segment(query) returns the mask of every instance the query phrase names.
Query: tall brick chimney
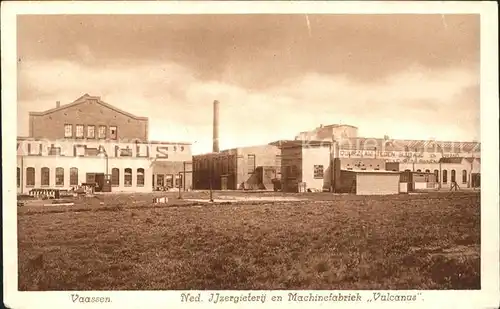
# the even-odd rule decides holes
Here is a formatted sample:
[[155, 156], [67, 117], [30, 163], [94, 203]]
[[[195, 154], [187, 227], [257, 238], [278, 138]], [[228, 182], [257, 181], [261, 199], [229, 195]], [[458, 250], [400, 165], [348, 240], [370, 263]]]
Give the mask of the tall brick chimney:
[[213, 152], [219, 152], [219, 101], [215, 100], [213, 103]]
[[56, 108], [59, 108], [61, 104], [60, 105], [60, 101], [56, 101]]

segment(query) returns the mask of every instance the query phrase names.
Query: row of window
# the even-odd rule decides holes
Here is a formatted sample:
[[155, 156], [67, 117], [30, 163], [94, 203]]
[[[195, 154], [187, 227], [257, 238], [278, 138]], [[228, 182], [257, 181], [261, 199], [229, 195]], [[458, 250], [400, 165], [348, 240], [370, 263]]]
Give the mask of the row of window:
[[[65, 124], [64, 129], [64, 134], [65, 138], [72, 138], [73, 136], [77, 138], [81, 138], [96, 139], [96, 125], [87, 125], [85, 131], [85, 127], [83, 124], [79, 124], [75, 125], [75, 132], [73, 132], [73, 124]], [[102, 139], [106, 139], [108, 136], [108, 127], [104, 125], [98, 125], [97, 138]], [[109, 126], [109, 138], [117, 140], [117, 126]]]
[[[462, 170], [462, 183], [465, 184], [467, 183], [468, 175], [468, 173], [466, 169]], [[446, 170], [442, 170], [442, 182], [447, 184], [448, 180], [448, 171]], [[451, 177], [451, 183], [456, 182], [456, 173], [455, 169], [450, 171]], [[434, 171], [435, 177], [436, 175], [436, 180], [439, 180], [439, 170], [435, 169]], [[416, 172], [422, 172], [422, 170], [417, 168]], [[430, 173], [430, 169], [426, 169], [425, 172]], [[411, 170], [407, 170], [405, 171], [409, 171]]]
[[[117, 168], [112, 168], [111, 177], [111, 185], [114, 186], [120, 186], [120, 170]], [[124, 171], [124, 186], [132, 186], [132, 179], [133, 177], [131, 168], [125, 168]], [[136, 173], [137, 181], [137, 186], [144, 186], [144, 173], [145, 173], [143, 168], [138, 168]]]
[[[164, 174], [157, 174], [156, 177], [156, 186], [163, 187], [167, 187], [171, 188], [174, 187], [173, 181], [174, 179], [174, 175], [172, 174], [162, 175]], [[183, 183], [182, 174], [180, 175], [176, 175], [175, 178], [175, 187], [177, 188], [182, 187]], [[155, 175], [153, 175], [153, 185], [155, 179]]]
[[[50, 169], [46, 166], [41, 168], [40, 180], [41, 186], [50, 186]], [[35, 186], [35, 181], [36, 175], [35, 168], [29, 166], [26, 170], [26, 186]], [[64, 176], [65, 178], [64, 168], [58, 166], [55, 170], [55, 186], [64, 186]], [[124, 168], [124, 186], [132, 186], [133, 169], [129, 168]], [[74, 186], [79, 185], [78, 180], [78, 168], [72, 167], [70, 170], [70, 186]], [[120, 186], [120, 170], [117, 168], [112, 168], [111, 183], [114, 186]], [[144, 186], [144, 178], [145, 172], [143, 168], [139, 168], [136, 170], [137, 186]], [[21, 181], [21, 170], [18, 166], [17, 171], [17, 186], [20, 187]], [[87, 175], [94, 175], [89, 173]]]

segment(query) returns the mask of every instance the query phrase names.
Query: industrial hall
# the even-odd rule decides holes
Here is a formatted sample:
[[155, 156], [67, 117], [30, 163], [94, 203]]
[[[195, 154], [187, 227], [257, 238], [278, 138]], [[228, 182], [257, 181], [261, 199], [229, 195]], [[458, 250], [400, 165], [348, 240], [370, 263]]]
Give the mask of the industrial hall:
[[95, 191], [112, 192], [149, 192], [161, 188], [162, 190], [173, 189], [190, 190], [192, 185], [191, 166], [191, 143], [160, 141], [152, 141], [148, 139], [149, 119], [131, 114], [103, 101], [100, 97], [85, 94], [71, 103], [61, 105], [60, 102], [55, 102], [54, 108], [41, 112], [29, 112], [29, 136], [17, 138], [17, 192], [26, 194], [33, 189], [65, 189], [70, 190], [83, 184], [94, 184]]

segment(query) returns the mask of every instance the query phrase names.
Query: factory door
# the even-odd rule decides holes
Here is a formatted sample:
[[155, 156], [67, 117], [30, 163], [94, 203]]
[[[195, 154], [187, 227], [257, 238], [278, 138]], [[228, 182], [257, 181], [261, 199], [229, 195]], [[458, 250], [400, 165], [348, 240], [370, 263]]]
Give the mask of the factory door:
[[227, 190], [228, 188], [228, 177], [226, 176], [221, 176], [221, 190]]
[[474, 188], [476, 188], [480, 187], [480, 174], [478, 173], [472, 173], [471, 176], [471, 181], [472, 179], [471, 184], [472, 182], [471, 186]]
[[104, 186], [105, 182], [105, 174], [103, 173], [97, 173], [99, 174], [95, 174], [95, 181], [96, 185], [95, 190], [97, 192], [101, 192]]

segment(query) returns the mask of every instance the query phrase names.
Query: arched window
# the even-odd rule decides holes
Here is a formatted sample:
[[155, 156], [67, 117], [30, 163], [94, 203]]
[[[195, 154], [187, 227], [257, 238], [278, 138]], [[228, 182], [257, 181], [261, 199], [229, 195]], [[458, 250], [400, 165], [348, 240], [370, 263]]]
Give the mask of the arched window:
[[456, 182], [456, 174], [455, 170], [451, 170], [451, 182]]
[[47, 167], [43, 167], [41, 170], [41, 186], [49, 186], [50, 184], [50, 169]]
[[57, 167], [56, 170], [56, 174], [55, 185], [58, 186], [63, 186], [64, 184], [64, 168], [61, 167]]
[[34, 186], [35, 184], [35, 168], [31, 167], [28, 167], [26, 170], [26, 185], [29, 186]]
[[417, 169], [417, 172], [421, 172], [421, 169]]
[[124, 171], [124, 185], [127, 186], [132, 186], [132, 169], [130, 168], [126, 168]]
[[21, 177], [20, 169], [21, 168], [17, 167], [17, 186], [19, 189], [20, 185], [20, 175]]
[[142, 186], [140, 187], [144, 186], [144, 169], [142, 168], [138, 168], [137, 171], [137, 186]]
[[118, 168], [112, 168], [111, 178], [111, 182], [112, 186], [119, 186], [120, 184], [120, 173]]
[[428, 169], [425, 170], [426, 173], [430, 173], [430, 170]]
[[405, 172], [411, 172], [411, 170], [409, 169], [405, 169]]
[[462, 183], [465, 183], [463, 184], [467, 183], [467, 170], [463, 170], [462, 173]]
[[447, 183], [447, 170], [444, 170], [442, 171], [443, 183]]
[[435, 177], [436, 182], [439, 182], [439, 170], [435, 169], [434, 171]]
[[77, 186], [78, 184], [78, 168], [74, 167], [73, 167], [71, 168], [70, 169], [70, 186]]

